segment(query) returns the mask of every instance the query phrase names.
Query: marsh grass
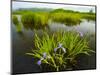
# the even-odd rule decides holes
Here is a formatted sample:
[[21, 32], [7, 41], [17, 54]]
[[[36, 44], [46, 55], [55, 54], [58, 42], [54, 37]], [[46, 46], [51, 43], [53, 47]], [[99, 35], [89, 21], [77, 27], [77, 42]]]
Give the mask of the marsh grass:
[[96, 15], [95, 14], [85, 13], [86, 14], [81, 14], [82, 18], [85, 19], [95, 21], [96, 19]]
[[15, 25], [18, 25], [19, 23], [17, 16], [13, 15], [12, 16], [12, 20]]
[[18, 20], [17, 16], [13, 15], [12, 18], [13, 24], [15, 25], [16, 29], [17, 32], [21, 32], [22, 30], [21, 24]]
[[48, 23], [48, 14], [47, 13], [39, 12], [37, 13], [27, 13], [22, 15], [21, 21], [25, 27], [37, 28], [41, 28], [42, 26], [42, 28], [46, 26]]
[[[91, 13], [87, 12], [86, 13], [74, 11], [72, 10], [57, 9], [47, 12], [45, 11], [36, 11], [34, 12], [30, 10], [18, 10], [13, 12], [13, 14], [18, 14], [22, 16], [21, 19], [21, 21], [26, 28], [31, 28], [32, 29], [37, 28], [35, 29], [43, 28], [48, 25], [48, 21], [56, 22], [65, 24], [66, 25], [71, 26], [79, 24], [82, 22], [82, 19], [93, 20], [94, 22], [96, 18], [96, 14], [95, 13]], [[16, 23], [17, 23], [17, 20], [13, 21]], [[17, 17], [13, 18], [16, 19], [16, 18]]]
[[[72, 66], [76, 63], [74, 62], [77, 61], [76, 58], [77, 57], [81, 54], [90, 55], [91, 52], [94, 52], [89, 48], [87, 39], [84, 35], [83, 37], [79, 35], [81, 34], [77, 32], [68, 31], [70, 32], [56, 32], [51, 35], [50, 35], [46, 32], [44, 32], [42, 37], [38, 36], [40, 35], [35, 34], [35, 40], [34, 38], [35, 42], [34, 40], [35, 45], [35, 49], [34, 50], [33, 48], [31, 53], [26, 53], [27, 55], [31, 55], [34, 59], [38, 59], [40, 61], [37, 61], [37, 64], [41, 66], [42, 64], [46, 65], [45, 64], [54, 69], [52, 70], [55, 71], [66, 70], [70, 68], [68, 67], [73, 68]], [[43, 65], [42, 68], [44, 68]], [[56, 53], [55, 51], [56, 49]]]
[[51, 16], [51, 20], [57, 22], [63, 23], [70, 26], [73, 25], [79, 24], [81, 21], [81, 16], [78, 14], [68, 13], [62, 12], [58, 12], [56, 13], [52, 13]]

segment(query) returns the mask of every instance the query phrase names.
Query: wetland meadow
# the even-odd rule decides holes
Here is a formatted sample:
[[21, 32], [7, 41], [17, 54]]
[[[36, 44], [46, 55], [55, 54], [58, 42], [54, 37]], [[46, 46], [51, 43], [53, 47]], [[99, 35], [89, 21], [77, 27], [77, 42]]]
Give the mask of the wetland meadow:
[[53, 4], [40, 3], [26, 2], [20, 2], [12, 1], [12, 12], [11, 16], [12, 18], [11, 27], [12, 47], [12, 56], [13, 54], [12, 61], [12, 72], [15, 74], [35, 73], [50, 72], [69, 71], [81, 70], [96, 69], [96, 22], [96, 7], [94, 6], [77, 5], [73, 5]]

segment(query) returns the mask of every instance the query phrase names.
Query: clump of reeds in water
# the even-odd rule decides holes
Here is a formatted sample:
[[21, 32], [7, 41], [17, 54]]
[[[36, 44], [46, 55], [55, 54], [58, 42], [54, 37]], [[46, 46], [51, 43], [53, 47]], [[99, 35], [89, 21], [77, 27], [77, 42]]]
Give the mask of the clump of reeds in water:
[[21, 20], [24, 26], [28, 27], [37, 28], [41, 28], [42, 26], [42, 28], [48, 24], [48, 14], [36, 13], [27, 13], [23, 15], [22, 16]]
[[13, 15], [12, 17], [12, 21], [16, 28], [17, 32], [21, 32], [22, 30], [22, 28], [20, 22], [18, 20], [17, 16]]
[[95, 21], [96, 19], [96, 15], [95, 14], [91, 14], [87, 13], [85, 14], [81, 14], [83, 19]]
[[[34, 41], [35, 47], [36, 48], [32, 49], [32, 52], [28, 53], [25, 54], [31, 55], [34, 59], [34, 60], [37, 59], [37, 62], [36, 63], [40, 66], [42, 66], [43, 69], [45, 68], [46, 71], [47, 68], [45, 67], [44, 67], [45, 65], [50, 67], [49, 68], [52, 68], [52, 71], [56, 71], [67, 70], [70, 68], [74, 68], [71, 66], [75, 65], [74, 61], [77, 61], [76, 58], [77, 57], [82, 54], [89, 55], [90, 55], [91, 52], [95, 52], [91, 50], [88, 45], [88, 41], [85, 35], [82, 33], [80, 32], [71, 31], [67, 32], [56, 32], [52, 34], [53, 35], [46, 33], [48, 32], [44, 32], [42, 37], [40, 37], [36, 32]], [[43, 67], [42, 65], [43, 65], [44, 65]]]
[[35, 28], [39, 29], [37, 28], [42, 28], [48, 25], [48, 21], [50, 20], [51, 21], [65, 24], [69, 26], [77, 25], [81, 23], [82, 21], [82, 19], [91, 20], [95, 21], [96, 17], [96, 15], [97, 14], [93, 13], [85, 12], [87, 13], [70, 10], [58, 9], [57, 9], [51, 11], [45, 12], [47, 11], [36, 11], [34, 12], [30, 10], [25, 10], [21, 11], [23, 10], [18, 10], [12, 13], [14, 14], [18, 14], [22, 16], [21, 20], [23, 24], [26, 28], [30, 28], [35, 29], [33, 28], [37, 29]]
[[51, 20], [53, 21], [62, 23], [70, 26], [80, 24], [81, 20], [81, 16], [79, 14], [67, 13], [63, 12], [59, 12], [57, 13], [52, 13], [51, 16]]
[[15, 25], [18, 25], [19, 23], [17, 16], [13, 15], [12, 16], [12, 20]]

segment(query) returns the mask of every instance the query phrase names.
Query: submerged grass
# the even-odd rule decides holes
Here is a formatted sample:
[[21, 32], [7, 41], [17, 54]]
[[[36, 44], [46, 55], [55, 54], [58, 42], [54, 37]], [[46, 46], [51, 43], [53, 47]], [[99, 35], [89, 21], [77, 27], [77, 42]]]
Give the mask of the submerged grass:
[[70, 68], [73, 68], [72, 65], [76, 64], [72, 61], [76, 61], [76, 57], [81, 54], [84, 54], [89, 55], [90, 52], [94, 52], [89, 48], [88, 44], [88, 40], [87, 42], [86, 36], [85, 38], [82, 33], [74, 32], [70, 31], [68, 32], [56, 32], [51, 35], [50, 35], [46, 32], [44, 32], [42, 37], [38, 36], [40, 35], [35, 34], [35, 40], [34, 38], [35, 42], [34, 41], [35, 45], [35, 49], [34, 50], [33, 48], [31, 53], [25, 53], [29, 55], [30, 55], [34, 58], [38, 59], [37, 63], [38, 65], [45, 64], [53, 68], [54, 69], [53, 71], [67, 70], [69, 67], [70, 65]]

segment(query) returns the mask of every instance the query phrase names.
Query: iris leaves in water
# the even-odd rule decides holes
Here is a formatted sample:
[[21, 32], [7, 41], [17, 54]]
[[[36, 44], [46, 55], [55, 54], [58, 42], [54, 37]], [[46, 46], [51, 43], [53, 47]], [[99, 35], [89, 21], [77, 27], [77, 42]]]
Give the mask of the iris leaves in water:
[[[76, 57], [81, 54], [85, 54], [88, 55], [92, 52], [93, 52], [88, 46], [88, 42], [86, 36], [80, 36], [80, 33], [76, 32], [68, 31], [70, 32], [56, 32], [52, 34], [53, 35], [46, 33], [48, 32], [44, 32], [42, 37], [38, 36], [40, 35], [35, 34], [35, 48], [37, 49], [33, 49], [31, 53], [25, 53], [32, 56], [33, 57], [38, 59], [37, 64], [41, 66], [43, 64], [49, 65], [51, 67], [56, 69], [52, 71], [67, 70], [70, 63], [73, 65], [74, 64], [73, 61], [76, 61]], [[56, 47], [56, 51], [55, 53], [55, 49]], [[44, 58], [44, 54], [45, 52], [45, 56]], [[42, 68], [44, 68], [43, 66]], [[70, 68], [72, 68], [71, 66]]]

